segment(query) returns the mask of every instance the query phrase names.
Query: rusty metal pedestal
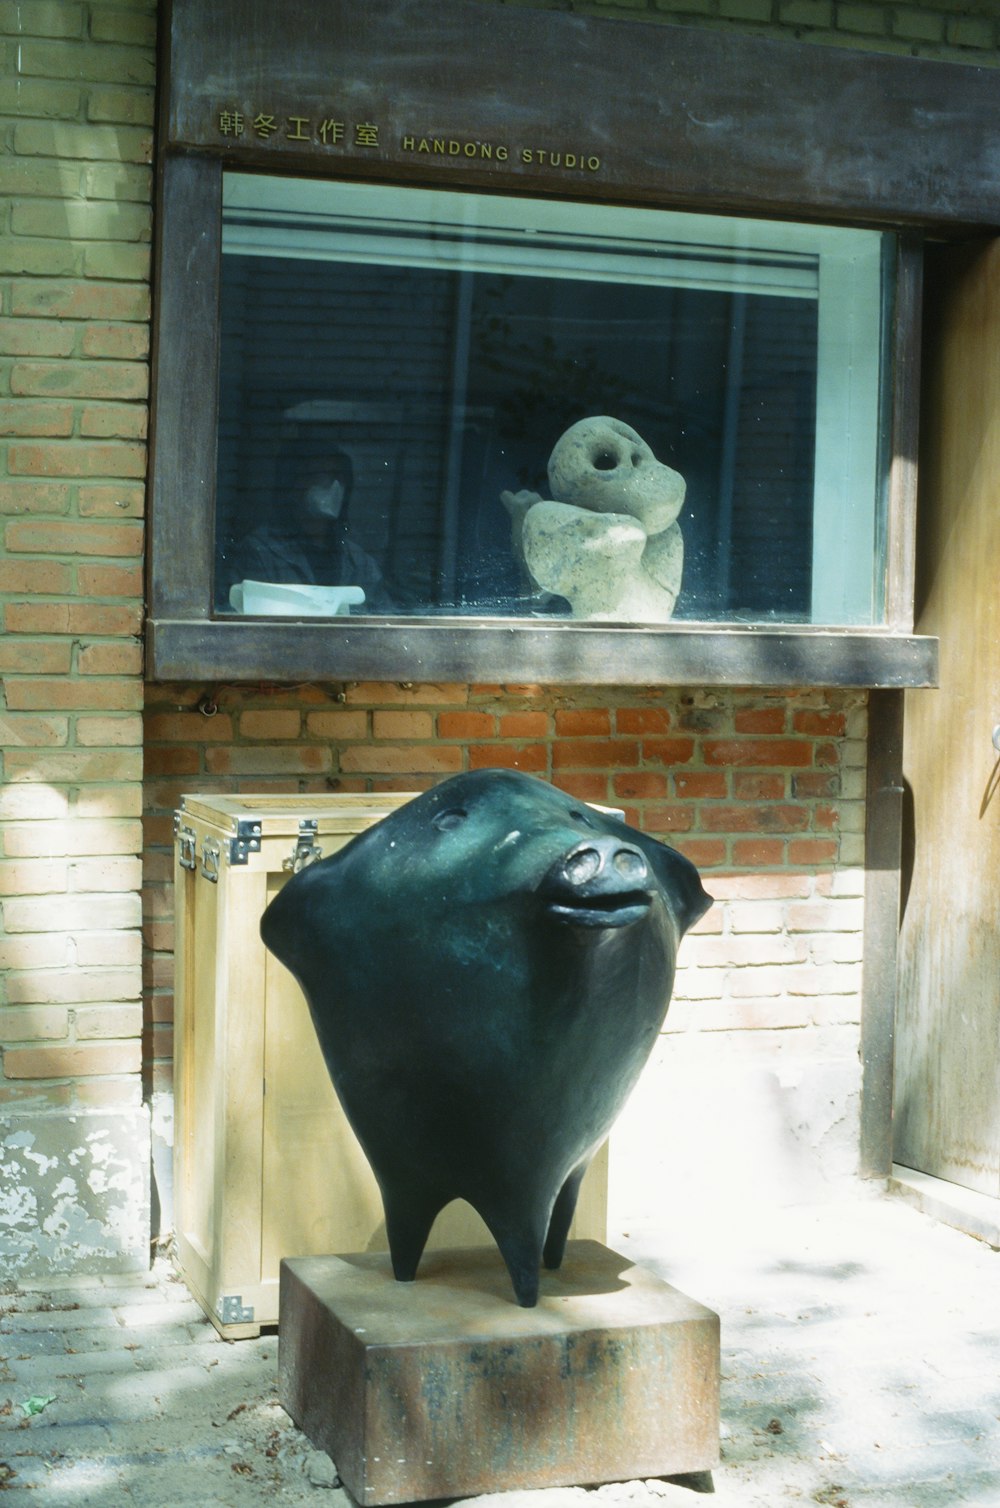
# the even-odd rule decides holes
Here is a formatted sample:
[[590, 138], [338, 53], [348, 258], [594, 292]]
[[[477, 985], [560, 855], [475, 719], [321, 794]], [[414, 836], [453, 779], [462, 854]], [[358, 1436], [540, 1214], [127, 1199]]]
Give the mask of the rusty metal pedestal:
[[544, 1274], [537, 1308], [517, 1308], [499, 1253], [483, 1248], [428, 1252], [414, 1284], [398, 1284], [383, 1253], [291, 1259], [281, 1263], [279, 1371], [280, 1401], [313, 1443], [333, 1457], [345, 1485], [362, 1505], [388, 1504], [522, 1488], [594, 1483], [710, 1470], [719, 1460], [719, 1322], [716, 1314], [597, 1242], [573, 1241], [560, 1271]]

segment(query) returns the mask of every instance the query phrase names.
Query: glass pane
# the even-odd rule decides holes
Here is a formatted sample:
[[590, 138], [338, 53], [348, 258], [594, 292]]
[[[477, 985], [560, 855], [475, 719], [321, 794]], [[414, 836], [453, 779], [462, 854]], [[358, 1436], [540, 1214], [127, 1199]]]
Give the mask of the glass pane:
[[880, 621], [884, 492], [880, 453], [886, 237], [872, 232], [379, 186], [226, 175], [224, 203], [215, 610], [256, 615], [401, 614], [576, 618], [653, 623], [673, 620], [861, 624]]

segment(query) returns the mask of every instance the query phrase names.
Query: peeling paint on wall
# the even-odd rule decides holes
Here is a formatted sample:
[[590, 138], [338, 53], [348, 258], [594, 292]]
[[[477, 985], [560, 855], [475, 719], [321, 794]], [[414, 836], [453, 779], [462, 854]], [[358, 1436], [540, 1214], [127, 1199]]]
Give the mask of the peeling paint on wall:
[[162, 1237], [172, 1230], [174, 1217], [173, 1188], [174, 1103], [172, 1092], [157, 1091], [153, 1093], [150, 1103], [153, 1193], [152, 1208], [152, 1236]]
[[101, 1112], [0, 1119], [0, 1278], [45, 1275], [69, 1272], [117, 1272], [146, 1268], [149, 1258], [149, 1125], [146, 1110], [131, 1109], [115, 1113]]

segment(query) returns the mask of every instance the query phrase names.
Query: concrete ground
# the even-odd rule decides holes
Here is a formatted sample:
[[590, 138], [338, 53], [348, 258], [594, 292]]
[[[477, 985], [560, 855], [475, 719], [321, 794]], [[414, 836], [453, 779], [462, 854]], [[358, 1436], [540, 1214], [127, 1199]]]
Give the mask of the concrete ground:
[[[686, 1220], [683, 1232], [634, 1226], [608, 1243], [719, 1311], [722, 1317], [722, 1463], [709, 1479], [621, 1483], [593, 1489], [570, 1488], [477, 1500], [482, 1508], [754, 1508], [958, 1508], [1000, 1508], [1000, 1253], [934, 1222], [898, 1200], [862, 1190], [836, 1203], [791, 1209], [763, 1209], [739, 1222]], [[224, 1344], [164, 1263], [148, 1276], [49, 1282], [0, 1295], [0, 1508], [253, 1508], [259, 1504], [352, 1508], [328, 1458], [313, 1450], [282, 1411], [276, 1396], [277, 1336]]]

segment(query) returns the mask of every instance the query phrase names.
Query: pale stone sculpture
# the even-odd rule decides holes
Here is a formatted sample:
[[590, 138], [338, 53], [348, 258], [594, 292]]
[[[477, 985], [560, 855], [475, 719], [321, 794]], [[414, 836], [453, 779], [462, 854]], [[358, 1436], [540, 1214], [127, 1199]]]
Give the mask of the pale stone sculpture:
[[583, 419], [565, 432], [552, 451], [547, 468], [552, 500], [527, 490], [500, 495], [512, 521], [513, 546], [533, 581], [543, 590], [568, 599], [574, 618], [637, 622], [667, 622], [672, 615], [680, 587], [683, 564], [683, 540], [677, 520], [685, 497], [685, 481], [676, 471], [657, 461], [651, 449], [630, 426], [606, 416]]

